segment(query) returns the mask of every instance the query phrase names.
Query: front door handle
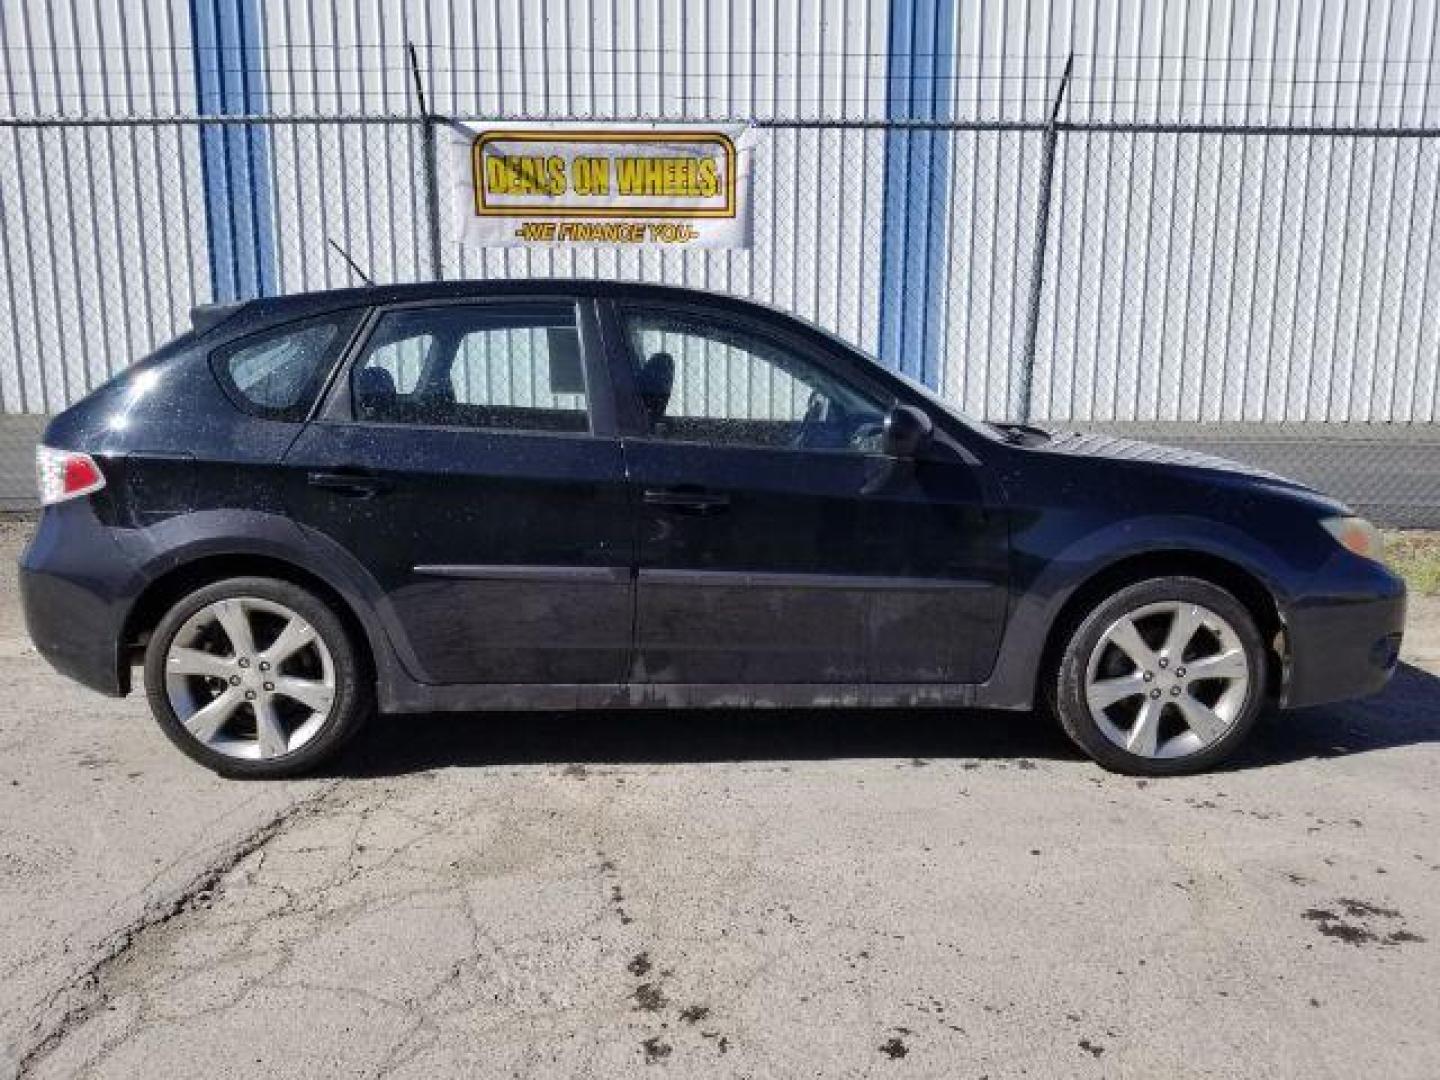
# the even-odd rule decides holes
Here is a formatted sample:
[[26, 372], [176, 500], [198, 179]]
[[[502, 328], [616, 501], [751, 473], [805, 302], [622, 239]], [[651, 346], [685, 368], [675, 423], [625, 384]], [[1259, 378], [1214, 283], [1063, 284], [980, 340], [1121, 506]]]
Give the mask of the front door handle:
[[388, 483], [379, 477], [362, 471], [339, 470], [329, 471], [311, 471], [307, 475], [307, 482], [310, 486], [352, 498], [369, 498], [388, 488]]
[[642, 498], [646, 505], [661, 507], [675, 512], [701, 514], [715, 512], [728, 507], [730, 500], [728, 494], [699, 488], [679, 487], [680, 488], [645, 489]]

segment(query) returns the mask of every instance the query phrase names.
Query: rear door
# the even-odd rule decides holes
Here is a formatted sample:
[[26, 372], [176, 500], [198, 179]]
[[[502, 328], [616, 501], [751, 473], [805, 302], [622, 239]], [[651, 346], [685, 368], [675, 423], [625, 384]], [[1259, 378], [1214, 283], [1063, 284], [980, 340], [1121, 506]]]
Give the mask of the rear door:
[[626, 463], [636, 490], [639, 520], [635, 680], [664, 683], [968, 682], [983, 679], [993, 661], [1005, 609], [1007, 552], [1003, 519], [987, 507], [983, 470], [954, 445], [938, 442], [928, 460], [899, 467], [880, 451], [881, 423], [896, 397], [855, 363], [773, 320], [700, 305], [634, 305], [607, 308], [607, 334], [620, 401]]
[[387, 628], [412, 676], [429, 683], [575, 683], [619, 681], [628, 665], [632, 630], [632, 519], [605, 372], [597, 362], [591, 302], [551, 298], [400, 306], [377, 311], [319, 419], [308, 425], [287, 457], [294, 512], [301, 523], [339, 545], [361, 562], [384, 592]]

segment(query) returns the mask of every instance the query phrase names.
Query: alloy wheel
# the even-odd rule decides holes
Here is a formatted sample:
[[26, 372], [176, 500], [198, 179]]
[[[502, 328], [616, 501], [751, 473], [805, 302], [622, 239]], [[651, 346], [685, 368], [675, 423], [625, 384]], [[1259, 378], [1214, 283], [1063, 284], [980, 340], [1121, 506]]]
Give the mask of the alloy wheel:
[[186, 620], [169, 644], [164, 668], [167, 698], [181, 724], [194, 739], [217, 753], [243, 760], [268, 760], [292, 753], [316, 737], [330, 715], [337, 690], [333, 657], [322, 636], [304, 617], [281, 603], [256, 597], [234, 597], [211, 602]]
[[1188, 600], [1147, 604], [1119, 618], [1107, 628], [1090, 655], [1085, 682], [1085, 700], [1093, 721], [1108, 740], [1130, 753], [1147, 759], [1173, 759], [1195, 754], [1223, 738], [1241, 716], [1250, 692], [1250, 663], [1240, 638], [1230, 623], [1210, 609]]

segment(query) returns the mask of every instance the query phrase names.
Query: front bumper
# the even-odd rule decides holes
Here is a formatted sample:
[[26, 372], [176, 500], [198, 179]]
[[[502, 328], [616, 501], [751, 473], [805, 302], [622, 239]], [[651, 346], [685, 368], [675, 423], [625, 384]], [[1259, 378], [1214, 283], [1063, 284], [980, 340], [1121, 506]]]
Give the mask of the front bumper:
[[124, 696], [131, 689], [128, 659], [122, 655], [124, 619], [141, 579], [106, 527], [96, 519], [86, 499], [47, 508], [19, 563], [19, 583], [27, 630], [38, 651], [58, 672], [108, 696]]
[[1380, 565], [1344, 553], [1320, 574], [1305, 595], [1297, 598], [1283, 610], [1288, 648], [1288, 672], [1280, 704], [1284, 707], [1297, 708], [1362, 697], [1383, 690], [1398, 664], [1406, 611], [1405, 582]]

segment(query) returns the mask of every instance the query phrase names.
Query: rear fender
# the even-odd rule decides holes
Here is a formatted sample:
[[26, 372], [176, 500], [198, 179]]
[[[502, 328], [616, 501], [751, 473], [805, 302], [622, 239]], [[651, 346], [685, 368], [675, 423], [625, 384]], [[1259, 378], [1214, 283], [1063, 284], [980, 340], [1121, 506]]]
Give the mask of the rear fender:
[[398, 663], [391, 627], [395, 620], [377, 583], [350, 554], [333, 543], [328, 549], [316, 546], [313, 536], [287, 517], [265, 512], [227, 509], [202, 511], [171, 517], [142, 530], [119, 531], [117, 536], [150, 584], [188, 565], [212, 557], [242, 558], [248, 556], [270, 559], [289, 564], [327, 584], [348, 605], [363, 629], [381, 681], [394, 676]]

